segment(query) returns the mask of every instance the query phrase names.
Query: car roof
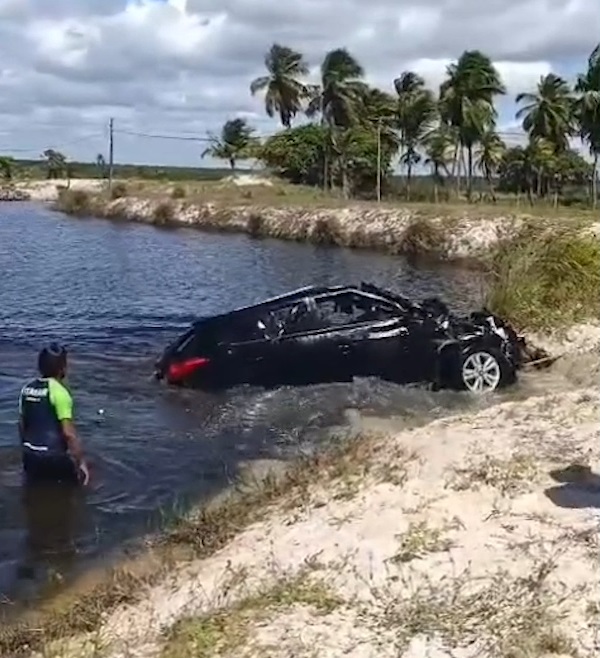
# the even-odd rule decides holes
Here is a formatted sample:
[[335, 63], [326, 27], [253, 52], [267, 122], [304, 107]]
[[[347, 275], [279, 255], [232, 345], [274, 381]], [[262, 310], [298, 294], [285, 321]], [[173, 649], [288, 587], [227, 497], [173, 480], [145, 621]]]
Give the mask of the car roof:
[[333, 296], [344, 293], [355, 293], [365, 297], [369, 297], [375, 300], [392, 304], [401, 310], [405, 310], [413, 304], [407, 298], [378, 287], [369, 283], [361, 282], [361, 285], [309, 286], [302, 287], [276, 296], [265, 299], [253, 304], [235, 308], [220, 314], [201, 318], [194, 322], [194, 326], [208, 322], [245, 314], [264, 309], [281, 307], [308, 298], [319, 298]]

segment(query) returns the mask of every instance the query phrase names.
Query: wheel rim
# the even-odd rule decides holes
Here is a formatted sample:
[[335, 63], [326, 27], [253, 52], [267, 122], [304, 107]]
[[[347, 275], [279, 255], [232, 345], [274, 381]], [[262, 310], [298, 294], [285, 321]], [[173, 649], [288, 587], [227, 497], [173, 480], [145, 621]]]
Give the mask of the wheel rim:
[[462, 365], [462, 379], [467, 389], [473, 392], [481, 393], [495, 390], [499, 385], [501, 377], [501, 372], [499, 363], [491, 354], [484, 352], [479, 352], [469, 355]]

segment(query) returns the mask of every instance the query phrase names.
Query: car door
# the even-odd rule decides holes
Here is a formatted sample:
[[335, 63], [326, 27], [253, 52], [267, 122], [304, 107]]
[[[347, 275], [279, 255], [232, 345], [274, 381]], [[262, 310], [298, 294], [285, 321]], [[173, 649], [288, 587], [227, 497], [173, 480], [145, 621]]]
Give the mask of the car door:
[[258, 317], [252, 316], [234, 320], [228, 328], [222, 332], [219, 347], [219, 379], [222, 384], [228, 386], [243, 384], [260, 385], [268, 378], [269, 352], [270, 347], [268, 337], [264, 330], [264, 326]]
[[344, 344], [338, 331], [334, 327], [309, 331], [303, 331], [284, 335], [274, 341], [273, 359], [276, 364], [276, 370], [280, 383], [297, 385], [344, 381], [348, 379], [346, 356], [343, 351]]
[[413, 380], [415, 367], [415, 355], [412, 349], [412, 340], [410, 328], [400, 317], [395, 319], [371, 323], [363, 328], [360, 345], [355, 346], [355, 360], [358, 373], [362, 376], [376, 376], [387, 380], [404, 383]]

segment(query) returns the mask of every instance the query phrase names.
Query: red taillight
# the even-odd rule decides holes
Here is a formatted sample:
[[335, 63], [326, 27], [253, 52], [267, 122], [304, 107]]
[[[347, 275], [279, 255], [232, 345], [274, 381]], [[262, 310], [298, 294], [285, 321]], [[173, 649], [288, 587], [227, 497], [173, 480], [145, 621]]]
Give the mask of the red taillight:
[[199, 368], [207, 365], [210, 360], [203, 357], [197, 358], [189, 359], [179, 363], [174, 363], [169, 366], [167, 378], [171, 381], [179, 381], [190, 375]]

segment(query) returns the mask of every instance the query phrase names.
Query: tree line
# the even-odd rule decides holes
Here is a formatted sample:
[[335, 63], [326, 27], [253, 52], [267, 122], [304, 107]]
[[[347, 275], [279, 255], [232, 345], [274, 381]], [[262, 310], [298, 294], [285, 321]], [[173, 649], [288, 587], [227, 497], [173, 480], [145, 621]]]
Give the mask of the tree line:
[[[486, 193], [494, 201], [499, 191], [526, 195], [530, 201], [552, 198], [556, 205], [570, 185], [587, 191], [587, 198], [597, 207], [600, 148], [600, 44], [590, 53], [586, 71], [578, 75], [573, 85], [554, 72], [541, 77], [533, 93], [519, 93], [515, 99], [519, 108], [516, 114], [529, 141], [523, 146], [508, 147], [497, 131], [497, 100], [507, 94], [505, 83], [490, 58], [479, 50], [466, 51], [446, 69], [446, 77], [437, 91], [428, 88], [423, 77], [412, 71], [404, 71], [393, 82], [394, 94], [367, 84], [363, 67], [345, 47], [328, 51], [321, 65], [317, 84], [307, 82], [310, 67], [302, 54], [288, 47], [273, 43], [265, 58], [266, 74], [250, 82], [250, 94], [263, 93], [267, 116], [277, 118], [283, 130], [262, 141], [244, 118], [228, 120], [204, 153], [227, 160], [233, 169], [239, 159], [259, 159], [276, 174], [292, 182], [339, 189], [344, 197], [375, 194], [388, 186], [393, 162], [400, 163], [403, 173], [403, 194], [410, 200], [413, 188], [415, 166], [424, 164], [430, 171], [435, 199], [464, 194], [469, 201], [474, 199], [474, 181], [481, 177], [486, 181]], [[572, 139], [581, 139], [593, 158], [591, 164], [570, 147]]]

